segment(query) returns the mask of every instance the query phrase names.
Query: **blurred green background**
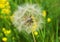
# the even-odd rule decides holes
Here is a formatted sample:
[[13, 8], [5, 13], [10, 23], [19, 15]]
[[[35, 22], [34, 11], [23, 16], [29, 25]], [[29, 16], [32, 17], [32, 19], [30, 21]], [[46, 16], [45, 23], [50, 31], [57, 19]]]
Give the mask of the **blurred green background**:
[[[6, 13], [1, 13], [2, 12], [2, 8], [0, 8], [0, 38], [0, 42], [58, 42], [60, 41], [60, 0], [6, 0], [9, 2], [10, 8], [10, 13], [6, 15], [4, 14]], [[18, 5], [22, 5], [26, 3], [28, 3], [37, 4], [43, 7], [43, 10], [46, 10], [46, 14], [45, 21], [46, 19], [45, 23], [44, 27], [45, 26], [43, 30], [39, 30], [37, 31], [38, 35], [34, 35], [36, 41], [34, 41], [34, 39], [31, 32], [30, 34], [29, 34], [24, 31], [19, 32], [16, 28], [16, 26], [15, 28], [10, 19], [14, 12], [17, 8]], [[49, 24], [47, 21], [48, 18], [52, 19], [51, 20], [51, 21]], [[1, 0], [0, 3], [1, 5]], [[6, 32], [5, 30], [6, 28]]]

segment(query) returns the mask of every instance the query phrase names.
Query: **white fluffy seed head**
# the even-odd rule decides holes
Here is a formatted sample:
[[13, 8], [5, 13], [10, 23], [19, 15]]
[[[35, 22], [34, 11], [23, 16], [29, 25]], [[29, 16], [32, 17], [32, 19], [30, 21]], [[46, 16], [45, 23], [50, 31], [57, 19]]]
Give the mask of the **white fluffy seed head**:
[[[38, 6], [38, 5], [35, 4], [26, 4], [21, 6], [18, 6], [18, 9], [14, 12], [13, 21], [12, 22], [14, 26], [20, 31], [25, 30], [27, 33], [31, 33], [33, 29], [34, 32], [35, 30], [42, 29], [44, 23], [44, 19], [42, 15], [42, 10], [41, 7]], [[37, 26], [36, 28], [33, 28], [33, 23], [34, 23], [34, 21], [33, 22], [31, 22], [33, 20], [30, 18], [30, 16], [33, 16]], [[31, 20], [30, 19], [31, 19]], [[30, 22], [29, 22], [30, 21]]]

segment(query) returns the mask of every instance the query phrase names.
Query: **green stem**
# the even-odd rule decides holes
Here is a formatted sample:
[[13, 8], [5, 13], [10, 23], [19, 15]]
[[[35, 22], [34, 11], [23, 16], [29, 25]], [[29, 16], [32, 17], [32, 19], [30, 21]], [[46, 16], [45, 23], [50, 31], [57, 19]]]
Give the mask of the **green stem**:
[[44, 42], [44, 31], [41, 30], [42, 37], [42, 39], [43, 37], [42, 42]]
[[54, 42], [54, 32], [51, 38], [51, 42]]
[[32, 31], [32, 37], [33, 35], [34, 42], [36, 42], [35, 36], [34, 35]]
[[55, 22], [57, 23], [56, 30], [56, 42], [58, 42], [58, 20]]
[[46, 18], [43, 19], [45, 19], [44, 22], [45, 22], [44, 25], [43, 36], [43, 42], [45, 41], [45, 34], [46, 22]]

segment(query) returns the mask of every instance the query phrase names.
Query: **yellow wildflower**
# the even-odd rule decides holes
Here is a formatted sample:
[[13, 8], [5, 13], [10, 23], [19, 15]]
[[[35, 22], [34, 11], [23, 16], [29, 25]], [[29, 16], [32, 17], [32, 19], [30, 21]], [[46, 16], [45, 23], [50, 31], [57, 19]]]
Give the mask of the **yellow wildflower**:
[[6, 42], [8, 40], [6, 39], [8, 38], [4, 37], [3, 36], [2, 41]]
[[0, 0], [0, 8], [4, 8], [5, 6], [6, 0]]
[[4, 34], [8, 34], [7, 33], [6, 29], [4, 32], [3, 30]]
[[10, 9], [2, 9], [2, 13], [9, 14], [10, 13]]
[[44, 9], [42, 13], [45, 18], [46, 16], [46, 11]]
[[8, 0], [0, 0], [0, 2], [6, 2]]
[[9, 3], [7, 0], [0, 0], [0, 8], [6, 8], [4, 7], [10, 8]]
[[3, 28], [2, 31], [5, 31], [5, 28]]
[[5, 5], [7, 9], [8, 7], [10, 9], [9, 1], [8, 3], [7, 1]]
[[8, 34], [7, 35], [11, 33], [11, 30], [6, 30], [5, 29], [4, 34]]
[[5, 7], [4, 4], [0, 4], [0, 8], [4, 8]]
[[6, 31], [8, 35], [9, 34], [11, 33], [11, 30], [8, 30]]
[[3, 4], [8, 0], [0, 0], [0, 4], [3, 3]]
[[5, 2], [7, 3], [4, 5], [9, 6], [9, 2]]
[[38, 33], [37, 30], [36, 32], [35, 30], [34, 35], [36, 35], [37, 37]]
[[51, 18], [49, 18], [48, 17], [47, 22], [51, 22]]
[[7, 30], [4, 28], [1, 30], [5, 33], [3, 34], [10, 34], [11, 32], [11, 30]]

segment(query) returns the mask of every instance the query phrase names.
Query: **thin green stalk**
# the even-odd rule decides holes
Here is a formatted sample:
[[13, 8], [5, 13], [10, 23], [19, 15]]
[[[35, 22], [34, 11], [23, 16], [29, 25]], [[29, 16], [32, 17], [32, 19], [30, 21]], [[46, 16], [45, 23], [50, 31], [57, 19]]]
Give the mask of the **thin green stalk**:
[[41, 30], [42, 37], [42, 39], [43, 37], [42, 42], [44, 42], [44, 31]]
[[45, 32], [46, 24], [45, 26], [46, 22], [46, 20], [44, 24], [43, 36], [43, 42], [45, 41]]
[[54, 32], [51, 38], [51, 42], [54, 42]]
[[56, 42], [58, 42], [58, 19], [56, 22], [57, 23], [56, 26], [57, 24], [56, 29]]
[[32, 34], [34, 42], [36, 42], [36, 41], [33, 31]]

